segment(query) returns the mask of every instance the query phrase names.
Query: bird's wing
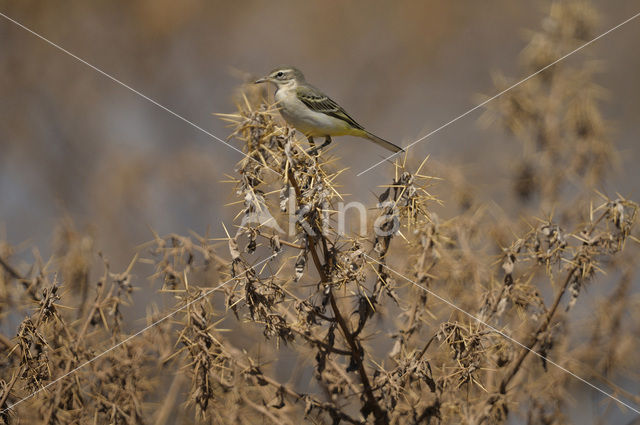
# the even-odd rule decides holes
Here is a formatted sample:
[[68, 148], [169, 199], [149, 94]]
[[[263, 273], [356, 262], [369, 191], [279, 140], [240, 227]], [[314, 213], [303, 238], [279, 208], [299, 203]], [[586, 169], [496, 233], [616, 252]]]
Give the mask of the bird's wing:
[[354, 128], [364, 130], [362, 126], [355, 121], [352, 117], [348, 115], [346, 111], [334, 101], [315, 88], [310, 86], [298, 86], [296, 89], [297, 98], [313, 111], [323, 113], [346, 122]]

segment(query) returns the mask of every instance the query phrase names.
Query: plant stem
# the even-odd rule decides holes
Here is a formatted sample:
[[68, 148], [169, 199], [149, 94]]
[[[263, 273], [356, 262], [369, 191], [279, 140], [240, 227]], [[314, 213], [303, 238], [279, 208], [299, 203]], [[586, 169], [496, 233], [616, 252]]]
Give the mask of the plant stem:
[[[373, 412], [376, 424], [389, 424], [387, 413], [379, 404], [374, 394], [369, 378], [362, 361], [364, 356], [364, 352], [361, 346], [351, 331], [348, 323], [341, 313], [336, 301], [334, 294], [330, 290], [329, 297], [332, 310], [339, 327], [347, 343], [351, 350], [351, 356], [354, 362], [357, 364], [359, 376], [364, 388], [364, 393], [367, 399], [366, 404], [362, 410]], [[323, 284], [329, 284], [329, 280], [326, 274], [326, 270], [319, 257], [316, 248], [316, 238], [310, 235], [308, 239], [309, 249], [316, 269]], [[300, 203], [302, 196], [299, 186], [292, 171], [289, 168], [287, 177], [296, 194], [298, 204]], [[327, 252], [324, 237], [320, 235], [323, 240], [324, 251], [326, 256]]]

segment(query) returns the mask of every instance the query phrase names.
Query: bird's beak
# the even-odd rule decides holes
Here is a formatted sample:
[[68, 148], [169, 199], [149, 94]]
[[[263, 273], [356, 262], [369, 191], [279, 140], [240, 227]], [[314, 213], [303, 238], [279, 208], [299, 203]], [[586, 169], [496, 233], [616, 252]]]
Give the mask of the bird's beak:
[[269, 81], [268, 77], [264, 77], [262, 78], [261, 78], [255, 81], [254, 84], [258, 84], [262, 83], [267, 82]]

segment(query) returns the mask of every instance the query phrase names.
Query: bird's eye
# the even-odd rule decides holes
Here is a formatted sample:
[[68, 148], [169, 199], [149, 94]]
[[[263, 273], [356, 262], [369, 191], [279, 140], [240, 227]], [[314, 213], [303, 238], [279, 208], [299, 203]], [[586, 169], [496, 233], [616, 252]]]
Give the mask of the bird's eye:
[[276, 74], [276, 78], [282, 78], [284, 76], [284, 72], [280, 71]]

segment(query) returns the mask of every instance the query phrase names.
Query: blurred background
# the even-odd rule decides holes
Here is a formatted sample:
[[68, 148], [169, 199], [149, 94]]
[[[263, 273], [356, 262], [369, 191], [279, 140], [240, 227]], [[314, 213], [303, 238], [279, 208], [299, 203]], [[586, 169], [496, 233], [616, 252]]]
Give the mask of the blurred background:
[[[359, 1], [340, 3], [284, 1], [209, 2], [193, 0], [87, 1], [73, 0], [64, 3], [2, 0], [1, 12], [224, 140], [231, 131], [212, 113], [233, 113], [237, 86], [253, 77], [262, 76], [277, 65], [290, 64], [302, 69], [310, 82], [325, 91], [371, 131], [403, 147], [454, 118], [498, 91], [493, 80], [498, 72], [515, 82], [527, 76], [520, 53], [550, 10], [548, 1], [417, 1], [411, 2]], [[31, 260], [34, 246], [45, 259], [54, 253], [57, 241], [71, 228], [91, 236], [92, 249], [105, 252], [116, 270], [126, 267], [137, 246], [153, 238], [152, 232], [186, 234], [190, 230], [211, 236], [223, 235], [222, 222], [231, 223], [237, 209], [224, 206], [235, 200], [230, 185], [223, 182], [241, 155], [0, 16], [0, 239], [20, 248], [13, 258]], [[594, 81], [606, 91], [601, 110], [620, 160], [598, 189], [614, 197], [616, 191], [637, 202], [640, 198], [640, 145], [637, 139], [640, 128], [640, 56], [636, 54], [640, 35], [640, 17], [577, 53], [567, 61], [580, 64], [586, 56], [600, 64]], [[417, 162], [429, 154], [435, 164], [446, 164], [475, 186], [486, 204], [501, 204], [512, 185], [514, 158], [522, 156], [522, 146], [498, 126], [479, 126], [480, 109], [418, 144], [410, 152]], [[377, 186], [388, 183], [392, 167], [386, 163], [359, 177], [355, 176], [388, 153], [356, 138], [336, 138], [331, 150], [349, 169], [341, 179], [350, 200], [374, 205]], [[600, 14], [596, 34], [602, 33], [640, 11], [638, 1], [593, 1]], [[434, 190], [450, 209], [447, 193]]]
[[[149, 0], [96, 2], [70, 1], [64, 5], [39, 1], [0, 1], [0, 11], [221, 138], [226, 138], [230, 131], [213, 113], [234, 111], [233, 92], [246, 75], [262, 75], [279, 64], [293, 64], [304, 71], [308, 80], [328, 93], [370, 130], [403, 146], [477, 105], [479, 94], [494, 95], [493, 75], [498, 71], [514, 80], [524, 78], [519, 53], [527, 43], [527, 30], [538, 29], [549, 8], [549, 1], [442, 1], [408, 2], [399, 7], [384, 1], [351, 2], [330, 7], [320, 2], [222, 2]], [[13, 245], [27, 241], [46, 254], [56, 225], [69, 217], [78, 228], [91, 232], [99, 249], [109, 253], [115, 264], [127, 264], [131, 254], [124, 249], [151, 239], [150, 226], [160, 233], [193, 231], [221, 235], [221, 221], [229, 222], [234, 210], [223, 206], [231, 199], [230, 186], [221, 182], [241, 155], [2, 18], [0, 22], [0, 230]], [[637, 136], [640, 124], [640, 58], [636, 53], [640, 22], [630, 23], [576, 54], [603, 61], [595, 80], [608, 92], [602, 111], [613, 127], [611, 135], [623, 159], [610, 187], [635, 200], [640, 197]], [[457, 166], [491, 196], [501, 196], [511, 171], [507, 155], [521, 150], [499, 127], [479, 127], [480, 109], [418, 144], [410, 154]], [[373, 203], [372, 188], [387, 182], [390, 165], [385, 164], [358, 178], [354, 176], [387, 153], [356, 138], [338, 138], [333, 151], [350, 169], [343, 180], [351, 199]], [[637, 1], [594, 2], [601, 15], [597, 34], [637, 13]]]

